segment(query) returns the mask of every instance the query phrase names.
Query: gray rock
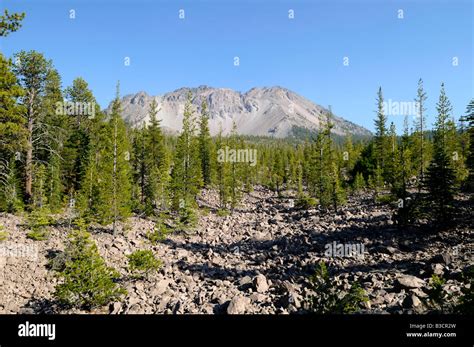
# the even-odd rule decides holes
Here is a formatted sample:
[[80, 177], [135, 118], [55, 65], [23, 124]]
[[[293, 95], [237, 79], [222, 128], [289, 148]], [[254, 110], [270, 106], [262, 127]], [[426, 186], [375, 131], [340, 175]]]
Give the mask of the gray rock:
[[117, 314], [121, 312], [122, 308], [122, 303], [120, 302], [114, 302], [110, 307], [110, 313], [113, 314]]
[[422, 303], [420, 299], [414, 294], [410, 295], [408, 295], [404, 300], [402, 306], [409, 309], [419, 310], [422, 306]]
[[29, 307], [22, 307], [24, 308], [19, 308], [21, 309], [17, 312], [22, 315], [25, 314], [35, 314], [35, 310], [33, 308]]
[[267, 297], [263, 294], [259, 293], [252, 293], [250, 296], [250, 300], [253, 302], [263, 302], [265, 301]]
[[401, 287], [408, 288], [420, 288], [424, 286], [425, 285], [425, 281], [415, 276], [409, 275], [401, 275], [401, 276], [397, 278], [397, 282]]
[[433, 257], [431, 261], [433, 263], [439, 263], [447, 265], [450, 265], [452, 262], [452, 256], [448, 253], [441, 253], [443, 254], [438, 254]]
[[156, 283], [156, 284], [154, 288], [152, 289], [151, 294], [153, 296], [159, 296], [163, 294], [167, 289], [169, 285], [170, 281], [165, 279], [163, 279]]
[[379, 247], [375, 247], [374, 251], [378, 253], [381, 253], [389, 255], [394, 255], [401, 252], [400, 251], [400, 250], [396, 248], [389, 246], [377, 246]]
[[253, 281], [255, 290], [259, 293], [264, 293], [268, 291], [269, 287], [265, 276], [261, 274], [260, 274], [256, 276]]
[[227, 308], [227, 313], [230, 314], [241, 314], [245, 313], [246, 309], [250, 302], [250, 299], [242, 296], [235, 296], [230, 302]]
[[252, 278], [250, 276], [246, 276], [242, 278], [239, 281], [239, 286], [244, 286], [248, 285], [252, 283]]
[[444, 271], [444, 268], [442, 264], [436, 263], [431, 265], [432, 273], [436, 275], [443, 275]]

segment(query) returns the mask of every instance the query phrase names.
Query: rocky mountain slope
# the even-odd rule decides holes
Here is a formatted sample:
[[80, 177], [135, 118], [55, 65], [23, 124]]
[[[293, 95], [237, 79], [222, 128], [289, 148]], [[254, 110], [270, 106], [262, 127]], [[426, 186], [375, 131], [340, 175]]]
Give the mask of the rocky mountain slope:
[[[211, 134], [216, 135], [221, 126], [224, 134], [230, 133], [234, 120], [237, 126], [238, 133], [248, 135], [283, 137], [291, 136], [295, 128], [317, 131], [325, 121], [327, 110], [307, 99], [283, 87], [253, 88], [245, 93], [241, 93], [230, 89], [201, 86], [197, 88], [184, 88], [159, 96], [151, 96], [144, 92], [125, 96], [121, 101], [124, 120], [133, 125], [138, 126], [148, 121], [148, 112], [151, 101], [155, 99], [158, 103], [161, 110], [158, 115], [164, 129], [173, 132], [179, 132], [181, 128], [184, 106], [189, 89], [193, 94], [193, 103], [195, 110], [200, 111], [201, 102], [206, 99], [210, 114], [210, 126]], [[349, 133], [358, 136], [368, 136], [372, 134], [366, 129], [335, 115], [333, 121], [334, 125], [333, 133], [337, 135], [344, 135]], [[110, 105], [106, 112], [110, 112]]]
[[[319, 261], [325, 261], [334, 279], [348, 291], [353, 282], [358, 281], [367, 293], [369, 300], [363, 312], [370, 313], [400, 313], [427, 312], [425, 304], [431, 275], [436, 273], [446, 279], [443, 289], [457, 297], [465, 285], [461, 273], [472, 264], [472, 221], [444, 231], [399, 229], [392, 224], [390, 207], [375, 204], [369, 196], [354, 197], [337, 215], [316, 209], [298, 210], [292, 207], [291, 198], [278, 199], [268, 190], [259, 188], [245, 197], [243, 204], [232, 215], [220, 217], [216, 214], [218, 197], [212, 192], [204, 192], [199, 203], [210, 211], [201, 215], [196, 234], [173, 234], [161, 243], [151, 244], [145, 236], [153, 227], [152, 221], [134, 217], [129, 221], [130, 230], [115, 236], [103, 229], [93, 231], [93, 237], [104, 259], [121, 273], [122, 281], [128, 292], [124, 300], [94, 311], [98, 313], [264, 313], [286, 314], [305, 311], [305, 299], [311, 291], [309, 279]], [[37, 259], [21, 257], [0, 257], [0, 313], [43, 313], [62, 312], [51, 298], [57, 279], [47, 265], [48, 260], [64, 248], [67, 237], [67, 224], [50, 227], [50, 238], [45, 241], [34, 241], [26, 238], [23, 219], [12, 215], [0, 215], [0, 222], [9, 233], [9, 239], [0, 244], [24, 244], [36, 247], [38, 251]], [[138, 249], [151, 249], [163, 263], [163, 268], [142, 280], [135, 280], [128, 277], [126, 255]], [[361, 243], [365, 245], [364, 257], [328, 256], [325, 252], [325, 245], [335, 243]], [[68, 313], [87, 313], [79, 310], [69, 310]]]

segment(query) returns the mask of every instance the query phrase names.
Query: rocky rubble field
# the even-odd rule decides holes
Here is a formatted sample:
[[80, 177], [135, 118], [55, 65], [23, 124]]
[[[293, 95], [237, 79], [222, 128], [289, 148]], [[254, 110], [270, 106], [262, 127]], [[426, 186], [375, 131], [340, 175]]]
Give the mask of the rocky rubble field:
[[[353, 197], [337, 214], [317, 210], [298, 210], [292, 207], [291, 199], [277, 197], [267, 190], [258, 189], [244, 197], [242, 205], [231, 215], [221, 217], [216, 214], [217, 199], [211, 192], [203, 193], [200, 203], [204, 208], [196, 232], [191, 234], [175, 233], [162, 242], [153, 246], [145, 236], [153, 227], [153, 221], [135, 217], [128, 222], [129, 229], [116, 237], [105, 230], [94, 230], [92, 235], [107, 263], [119, 270], [128, 293], [124, 300], [98, 310], [93, 313], [130, 314], [178, 313], [281, 314], [305, 312], [305, 298], [311, 291], [308, 277], [313, 274], [317, 262], [324, 260], [338, 283], [346, 289], [357, 280], [366, 291], [370, 300], [362, 312], [371, 313], [420, 313], [426, 311], [423, 301], [432, 274], [442, 275], [446, 280], [444, 287], [449, 293], [458, 295], [463, 285], [460, 275], [467, 266], [472, 266], [472, 211], [466, 208], [466, 219], [450, 230], [435, 232], [428, 227], [402, 230], [392, 224], [390, 206], [377, 204], [368, 196]], [[0, 223], [10, 235], [0, 246], [10, 245], [14, 243], [36, 247], [38, 251], [37, 259], [30, 257], [0, 257], [0, 313], [87, 313], [79, 310], [60, 311], [52, 299], [56, 279], [53, 271], [48, 269], [48, 258], [64, 249], [67, 238], [67, 226], [50, 227], [50, 238], [44, 241], [27, 240], [22, 218], [11, 215], [1, 215]], [[138, 249], [151, 249], [164, 264], [159, 271], [142, 280], [133, 280], [128, 276], [126, 255]], [[364, 245], [364, 257], [333, 257], [325, 254], [325, 245], [334, 243]]]

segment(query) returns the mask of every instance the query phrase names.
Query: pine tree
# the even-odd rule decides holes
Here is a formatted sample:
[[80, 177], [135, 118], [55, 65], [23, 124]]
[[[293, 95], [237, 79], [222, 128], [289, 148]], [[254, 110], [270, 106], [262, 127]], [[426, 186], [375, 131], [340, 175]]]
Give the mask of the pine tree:
[[[242, 196], [241, 193], [242, 185], [240, 172], [242, 163], [237, 162], [237, 158], [234, 159], [230, 158], [229, 183], [230, 198], [230, 202], [231, 210], [233, 211], [239, 202]], [[235, 122], [234, 122], [230, 136], [228, 141], [230, 149], [236, 151], [233, 153], [238, 153], [239, 148], [238, 144], [239, 144], [238, 140], [237, 129]]]
[[[258, 158], [256, 158], [257, 163], [253, 164], [249, 162], [241, 167], [241, 176], [243, 185], [243, 189], [246, 193], [250, 193], [252, 191], [257, 169]], [[246, 150], [249, 153], [254, 150], [247, 144], [245, 142], [241, 137], [239, 147]], [[213, 168], [213, 176], [215, 176], [215, 171]], [[215, 158], [215, 156], [211, 156], [211, 158]], [[215, 152], [213, 147], [213, 153]], [[214, 162], [212, 166], [215, 166]]]
[[451, 167], [453, 168], [455, 175], [455, 183], [456, 187], [460, 187], [462, 183], [468, 176], [468, 171], [465, 163], [465, 159], [461, 145], [462, 140], [461, 139], [462, 134], [459, 131], [453, 118], [448, 118], [446, 125], [446, 146], [447, 152], [450, 157], [451, 161]]
[[400, 145], [395, 155], [394, 175], [393, 173], [394, 181], [392, 187], [392, 191], [399, 200], [398, 206], [399, 208], [397, 215], [398, 222], [402, 225], [406, 225], [411, 217], [410, 214], [412, 207], [409, 202], [408, 183], [410, 177], [412, 165], [411, 162], [410, 137], [408, 126], [408, 118], [405, 116], [404, 125], [404, 130]]
[[451, 166], [450, 158], [447, 152], [447, 124], [451, 110], [451, 105], [446, 95], [443, 82], [441, 86], [441, 91], [438, 103], [436, 108], [438, 113], [435, 125], [434, 138], [434, 152], [432, 160], [427, 171], [426, 184], [429, 191], [430, 199], [433, 204], [435, 215], [440, 222], [446, 222], [450, 216], [452, 203], [454, 196], [454, 184], [455, 176], [454, 171]]
[[150, 106], [149, 114], [150, 118], [150, 123], [146, 129], [145, 144], [145, 167], [144, 171], [145, 181], [145, 203], [147, 212], [151, 213], [155, 207], [163, 209], [168, 208], [170, 175], [169, 174], [170, 163], [169, 156], [165, 146], [164, 137], [161, 129], [160, 120], [156, 117], [159, 111], [157, 101], [153, 100]]
[[472, 99], [467, 106], [466, 110], [466, 114], [465, 118], [468, 123], [469, 144], [468, 157], [466, 162], [469, 173], [467, 180], [466, 186], [469, 191], [474, 191], [474, 99]]
[[40, 125], [36, 128], [44, 134], [41, 136], [37, 136], [38, 142], [37, 158], [42, 162], [46, 162], [46, 193], [49, 209], [56, 212], [61, 209], [63, 198], [63, 186], [61, 180], [61, 165], [63, 162], [62, 152], [68, 135], [68, 116], [58, 111], [57, 106], [63, 103], [63, 98], [60, 74], [54, 69], [50, 69], [46, 77], [44, 94], [42, 98], [42, 115]]
[[58, 212], [63, 204], [63, 183], [61, 179], [60, 170], [60, 159], [58, 155], [53, 155], [50, 160], [47, 170], [48, 170], [46, 179], [47, 185], [47, 197], [50, 210], [54, 212]]
[[47, 183], [46, 182], [46, 167], [42, 164], [35, 164], [33, 171], [33, 176], [32, 199], [32, 207], [35, 208], [41, 209], [47, 205], [46, 188]]
[[396, 134], [396, 130], [395, 126], [393, 122], [391, 122], [387, 138], [389, 142], [390, 147], [389, 148], [389, 157], [385, 161], [386, 171], [385, 169], [386, 174], [386, 178], [389, 184], [393, 187], [396, 183], [395, 184], [397, 172], [400, 168], [398, 165], [397, 160], [399, 151], [398, 148], [398, 139]]
[[181, 213], [186, 213], [194, 208], [196, 204], [196, 197], [199, 192], [199, 188], [202, 184], [201, 163], [199, 156], [199, 147], [197, 138], [195, 134], [196, 128], [193, 109], [192, 111], [192, 95], [189, 91], [184, 110], [183, 125], [181, 133], [178, 138], [174, 158], [174, 165], [172, 171], [172, 181], [171, 185], [173, 196], [173, 209]]
[[[131, 163], [133, 172], [132, 197], [132, 210], [137, 213], [142, 214], [145, 210], [145, 196], [147, 177], [147, 169], [145, 161], [146, 152], [145, 141], [145, 137], [146, 135], [144, 129], [131, 129], [130, 134], [132, 146]], [[147, 211], [148, 216], [152, 211]], [[152, 206], [150, 210], [154, 208]]]
[[201, 107], [200, 129], [199, 138], [199, 149], [201, 161], [201, 167], [203, 183], [204, 187], [208, 187], [211, 183], [212, 177], [212, 166], [211, 155], [213, 151], [212, 148], [212, 142], [209, 129], [209, 115], [207, 109], [207, 103], [203, 100]]
[[22, 24], [21, 23], [25, 16], [25, 13], [9, 13], [7, 9], [5, 9], [3, 14], [0, 18], [0, 37], [5, 37], [9, 35], [11, 33], [16, 31], [20, 28]]
[[339, 206], [345, 203], [345, 192], [341, 184], [341, 178], [340, 169], [337, 162], [336, 158], [336, 154], [333, 148], [333, 141], [331, 136], [331, 132], [334, 125], [333, 125], [332, 121], [333, 115], [330, 107], [329, 112], [327, 116], [326, 127], [325, 133], [327, 138], [326, 141], [327, 152], [326, 159], [326, 165], [328, 170], [328, 177], [330, 193], [330, 199], [335, 212], [337, 212]]
[[356, 162], [356, 152], [353, 145], [352, 138], [351, 134], [347, 134], [345, 138], [343, 157], [343, 161], [344, 167], [346, 170], [348, 172], [352, 171]]
[[9, 213], [14, 213], [23, 211], [24, 207], [21, 188], [20, 183], [18, 176], [19, 175], [14, 157], [12, 157], [9, 163], [4, 167], [0, 176], [0, 211], [5, 211]]
[[353, 183], [353, 191], [357, 193], [364, 189], [366, 184], [365, 183], [364, 177], [362, 173], [361, 172], [357, 172]]
[[417, 109], [417, 113], [416, 117], [415, 126], [414, 138], [418, 148], [417, 152], [418, 170], [419, 177], [418, 181], [420, 190], [424, 180], [424, 176], [426, 164], [425, 145], [425, 126], [426, 122], [425, 111], [426, 111], [425, 104], [427, 97], [423, 87], [423, 82], [421, 77], [418, 82], [417, 96], [415, 100]]
[[[87, 105], [94, 110], [92, 114], [75, 114], [69, 117], [68, 132], [62, 155], [64, 159], [64, 163], [61, 169], [63, 175], [65, 179], [65, 191], [70, 196], [74, 196], [81, 188], [82, 180], [84, 179], [89, 162], [93, 153], [93, 141], [90, 137], [99, 133], [97, 128], [101, 126], [102, 120], [100, 109], [91, 90], [90, 90], [86, 81], [81, 78], [76, 78], [70, 87], [66, 88], [65, 95], [68, 102], [73, 105]], [[92, 109], [89, 109], [91, 113]]]
[[337, 161], [336, 154], [333, 147], [333, 141], [331, 136], [331, 132], [333, 127], [332, 119], [333, 115], [330, 109], [326, 116], [326, 122], [323, 130], [317, 136], [312, 146], [312, 152], [308, 182], [310, 194], [318, 198], [321, 207], [326, 208], [331, 207], [336, 208], [344, 202], [344, 194], [341, 183], [341, 176]]
[[74, 230], [70, 235], [68, 244], [64, 252], [65, 261], [58, 274], [60, 281], [55, 288], [54, 296], [61, 304], [71, 306], [88, 309], [102, 306], [114, 301], [120, 301], [121, 297], [127, 293], [126, 290], [118, 285], [117, 281], [120, 277], [119, 272], [107, 265], [103, 258], [99, 254], [97, 246], [92, 239], [89, 233], [82, 227], [80, 230]]
[[17, 99], [23, 96], [24, 92], [18, 83], [17, 79], [13, 71], [13, 66], [10, 60], [7, 60], [0, 52], [0, 140], [0, 158], [8, 158], [17, 152], [21, 152], [26, 145], [26, 138], [27, 134], [25, 126], [26, 123], [23, 115], [25, 111], [25, 107], [17, 103]]
[[128, 141], [126, 128], [121, 115], [120, 95], [119, 90], [119, 83], [117, 87], [116, 97], [113, 103], [111, 117], [109, 125], [113, 133], [113, 160], [112, 183], [112, 199], [113, 221], [113, 227], [114, 235], [116, 232], [116, 222], [121, 218], [128, 217], [130, 213], [130, 174], [131, 170], [129, 161], [130, 159], [130, 147]]
[[[217, 188], [219, 195], [219, 205], [220, 209], [226, 209], [228, 201], [229, 196], [228, 181], [228, 176], [229, 166], [227, 162], [218, 157], [216, 164], [216, 182]], [[218, 134], [216, 138], [216, 148], [218, 152], [224, 150], [224, 142], [222, 136], [222, 129], [220, 129]]]
[[303, 168], [301, 164], [302, 163], [298, 163], [297, 168], [297, 199], [299, 199], [303, 198], [304, 194], [303, 183]]
[[117, 222], [126, 218], [130, 215], [131, 205], [131, 183], [130, 146], [126, 127], [121, 115], [121, 109], [119, 93], [119, 87], [117, 84], [117, 93], [112, 105], [109, 121], [98, 128], [94, 143], [94, 149], [95, 155], [93, 155], [86, 170], [85, 181], [82, 186], [78, 205], [84, 216], [88, 219], [103, 224], [113, 223], [113, 232], [117, 233]]
[[271, 180], [271, 189], [277, 193], [278, 197], [281, 197], [281, 192], [283, 188], [284, 178], [285, 174], [284, 172], [284, 168], [283, 153], [280, 151], [274, 151], [273, 156], [273, 160]]
[[388, 141], [386, 124], [387, 120], [385, 113], [384, 106], [384, 101], [383, 96], [382, 89], [383, 88], [379, 87], [377, 98], [377, 115], [375, 121], [375, 126], [376, 132], [374, 140], [375, 144], [375, 148], [376, 164], [382, 171], [382, 175], [383, 179], [386, 179], [388, 171], [386, 165], [387, 158], [388, 154]]
[[38, 133], [37, 129], [41, 129], [41, 97], [45, 89], [45, 83], [47, 79], [48, 73], [51, 68], [51, 62], [46, 60], [42, 54], [35, 51], [28, 52], [22, 51], [15, 55], [16, 63], [14, 67], [14, 71], [18, 77], [21, 85], [25, 91], [21, 99], [22, 103], [25, 107], [26, 129], [27, 133], [26, 158], [24, 167], [25, 185], [25, 198], [28, 204], [32, 203], [33, 170], [36, 151], [39, 150], [35, 144], [38, 142], [38, 136], [43, 135], [42, 130]]
[[21, 160], [21, 154], [25, 148], [27, 143], [27, 134], [24, 116], [25, 108], [17, 103], [17, 99], [21, 97], [24, 93], [18, 82], [16, 77], [13, 72], [13, 67], [11, 61], [6, 59], [0, 52], [0, 210], [6, 210], [10, 212], [15, 212], [21, 209], [21, 191], [18, 186], [19, 182], [17, 168], [15, 160]]
[[337, 213], [339, 206], [345, 203], [345, 192], [342, 187], [340, 182], [340, 178], [339, 169], [336, 162], [332, 161], [331, 165], [330, 178], [330, 189], [331, 201], [333, 209]]

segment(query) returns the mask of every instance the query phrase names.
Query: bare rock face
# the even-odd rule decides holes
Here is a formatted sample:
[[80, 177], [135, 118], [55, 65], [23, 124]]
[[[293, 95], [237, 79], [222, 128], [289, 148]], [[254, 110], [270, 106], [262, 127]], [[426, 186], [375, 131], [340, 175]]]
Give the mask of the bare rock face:
[[[151, 96], [142, 91], [136, 94], [123, 97], [121, 102], [123, 119], [135, 127], [149, 122], [148, 113], [152, 100], [156, 100], [160, 109], [158, 116], [164, 129], [175, 134], [181, 130], [183, 113], [187, 93], [191, 90], [193, 97], [193, 107], [195, 111], [200, 112], [202, 101], [206, 101], [210, 117], [209, 126], [212, 135], [216, 135], [221, 127], [224, 135], [231, 131], [233, 122], [237, 123], [237, 132], [244, 135], [271, 136], [282, 138], [293, 135], [294, 129], [320, 130], [325, 121], [328, 110], [289, 90], [281, 87], [252, 88], [247, 93], [242, 93], [230, 89], [201, 86], [195, 88], [184, 88], [159, 96]], [[339, 135], [351, 134], [365, 136], [372, 134], [366, 129], [334, 115], [333, 122], [333, 133]], [[110, 105], [106, 112], [112, 111]]]

